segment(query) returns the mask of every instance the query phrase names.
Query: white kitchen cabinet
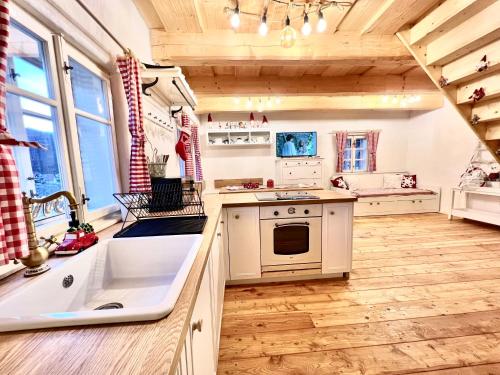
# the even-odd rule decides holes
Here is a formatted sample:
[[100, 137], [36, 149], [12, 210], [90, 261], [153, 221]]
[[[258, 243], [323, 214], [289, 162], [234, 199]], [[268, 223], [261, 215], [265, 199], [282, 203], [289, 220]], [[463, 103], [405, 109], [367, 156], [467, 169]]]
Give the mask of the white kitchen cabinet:
[[216, 373], [223, 306], [224, 291], [226, 278], [225, 273], [226, 256], [223, 238], [224, 220], [220, 219], [212, 241], [209, 257], [207, 261], [191, 318], [189, 330], [184, 342], [181, 355], [176, 370], [176, 375], [212, 375]]
[[320, 187], [322, 186], [322, 158], [303, 158], [281, 158], [277, 160], [277, 171], [278, 183], [286, 185], [289, 184], [309, 184]]
[[227, 208], [228, 220], [228, 228], [227, 232], [228, 238], [229, 261], [230, 267], [230, 280], [252, 279], [261, 277], [260, 239], [259, 214], [259, 207], [243, 207], [239, 208]]
[[353, 203], [331, 203], [323, 205], [322, 232], [322, 274], [340, 273], [344, 273], [346, 277], [351, 270], [352, 264], [352, 233], [353, 207]]
[[193, 375], [214, 375], [216, 371], [214, 359], [215, 355], [213, 324], [212, 298], [211, 261], [209, 257], [203, 276], [197, 298], [192, 315], [190, 328], [191, 336], [192, 361], [193, 371]]

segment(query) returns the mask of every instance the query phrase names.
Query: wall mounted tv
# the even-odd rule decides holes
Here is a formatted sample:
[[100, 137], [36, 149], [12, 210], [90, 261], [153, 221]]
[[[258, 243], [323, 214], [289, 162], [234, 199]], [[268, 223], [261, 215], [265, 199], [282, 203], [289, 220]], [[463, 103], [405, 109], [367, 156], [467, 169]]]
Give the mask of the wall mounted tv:
[[280, 132], [276, 134], [276, 157], [309, 157], [317, 155], [317, 132]]

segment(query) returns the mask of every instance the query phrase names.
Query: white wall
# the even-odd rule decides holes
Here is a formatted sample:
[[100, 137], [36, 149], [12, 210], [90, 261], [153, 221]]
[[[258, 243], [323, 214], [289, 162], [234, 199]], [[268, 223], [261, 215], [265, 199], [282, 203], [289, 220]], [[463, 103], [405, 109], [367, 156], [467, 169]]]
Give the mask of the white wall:
[[[276, 132], [283, 131], [318, 131], [318, 155], [324, 158], [324, 186], [328, 186], [329, 177], [334, 173], [336, 154], [335, 156], [334, 136], [328, 133], [340, 130], [347, 130], [352, 131], [374, 129], [381, 129], [378, 158], [378, 171], [406, 171], [406, 164], [409, 112], [351, 111], [310, 113], [302, 112], [278, 112], [266, 114], [271, 128]], [[276, 178], [275, 169], [275, 146], [267, 147], [227, 147], [207, 146], [206, 131], [207, 116], [203, 116], [200, 134], [205, 181], [207, 179], [207, 187], [212, 188], [214, 179], [253, 177]], [[249, 113], [215, 113], [211, 115], [214, 121], [225, 121], [248, 120]], [[256, 119], [261, 120], [261, 114], [256, 114]]]
[[[408, 146], [407, 165], [409, 170], [417, 174], [419, 181], [427, 185], [442, 186], [441, 212], [448, 212], [451, 196], [450, 189], [458, 185], [461, 175], [466, 169], [478, 143], [477, 137], [449, 101], [445, 98], [444, 107], [433, 111], [421, 113], [417, 112], [411, 114], [408, 129], [408, 135], [409, 139]], [[482, 158], [488, 161], [494, 159], [489, 153], [483, 152]]]

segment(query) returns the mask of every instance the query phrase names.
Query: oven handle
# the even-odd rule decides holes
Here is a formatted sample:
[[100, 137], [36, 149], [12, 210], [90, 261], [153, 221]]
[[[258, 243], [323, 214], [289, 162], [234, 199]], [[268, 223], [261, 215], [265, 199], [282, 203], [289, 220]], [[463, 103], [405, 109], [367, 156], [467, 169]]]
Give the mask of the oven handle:
[[275, 226], [276, 228], [290, 226], [308, 226], [310, 225], [309, 222], [301, 222], [297, 223], [293, 223], [277, 224], [276, 222]]

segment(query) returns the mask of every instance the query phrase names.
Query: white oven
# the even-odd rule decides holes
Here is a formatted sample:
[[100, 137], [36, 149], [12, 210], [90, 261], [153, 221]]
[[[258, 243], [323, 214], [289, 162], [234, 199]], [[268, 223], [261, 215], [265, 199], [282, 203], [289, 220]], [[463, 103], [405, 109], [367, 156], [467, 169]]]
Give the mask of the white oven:
[[270, 266], [280, 266], [300, 264], [321, 263], [321, 227], [322, 205], [318, 204], [311, 205], [273, 206], [264, 206], [260, 208], [261, 252], [261, 263], [263, 267]]

